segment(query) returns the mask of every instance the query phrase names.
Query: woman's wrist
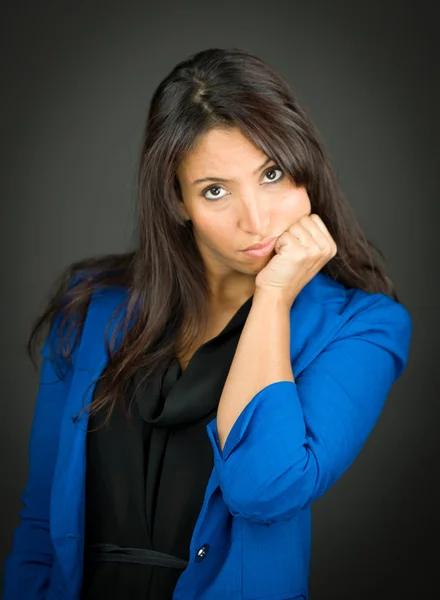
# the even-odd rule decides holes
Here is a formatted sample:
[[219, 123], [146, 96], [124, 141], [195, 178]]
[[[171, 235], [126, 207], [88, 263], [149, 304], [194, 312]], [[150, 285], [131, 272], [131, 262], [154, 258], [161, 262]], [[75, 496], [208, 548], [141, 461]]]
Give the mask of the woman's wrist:
[[273, 287], [264, 287], [256, 286], [254, 294], [253, 304], [255, 301], [260, 302], [264, 302], [273, 303], [277, 305], [283, 305], [290, 310], [291, 307], [296, 297], [296, 295], [289, 294], [285, 289], [280, 289]]

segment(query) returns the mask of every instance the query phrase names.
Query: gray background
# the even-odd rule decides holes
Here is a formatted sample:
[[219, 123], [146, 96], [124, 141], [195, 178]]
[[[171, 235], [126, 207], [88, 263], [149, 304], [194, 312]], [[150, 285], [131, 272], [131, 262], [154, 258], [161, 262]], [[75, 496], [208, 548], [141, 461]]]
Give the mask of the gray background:
[[438, 46], [434, 2], [320, 2], [159, 2], [70, 2], [9, 0], [1, 2], [1, 191], [2, 321], [1, 368], [3, 396], [0, 406], [0, 444], [1, 516], [0, 565], [9, 552], [28, 470], [28, 442], [38, 379], [23, 349], [33, 320], [43, 306], [53, 280], [68, 263], [90, 255], [126, 250], [132, 244], [135, 168], [148, 104], [155, 87], [176, 63], [193, 52], [209, 47], [243, 47], [267, 60], [284, 75], [321, 130], [345, 192], [368, 236], [383, 250], [400, 297], [413, 317], [414, 332], [409, 365], [392, 390], [381, 417], [355, 464], [313, 508], [314, 525], [310, 593], [311, 600], [433, 598], [439, 554], [436, 543], [439, 498], [433, 495], [438, 472], [438, 314], [437, 309], [438, 203], [437, 172], [439, 128]]

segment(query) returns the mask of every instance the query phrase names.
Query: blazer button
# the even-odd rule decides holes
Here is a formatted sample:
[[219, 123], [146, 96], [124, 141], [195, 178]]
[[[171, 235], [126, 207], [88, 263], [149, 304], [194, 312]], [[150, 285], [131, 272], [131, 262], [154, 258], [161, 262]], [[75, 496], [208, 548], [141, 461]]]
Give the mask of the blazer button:
[[210, 548], [210, 545], [208, 544], [204, 544], [198, 551], [195, 558], [195, 562], [200, 563], [206, 556]]

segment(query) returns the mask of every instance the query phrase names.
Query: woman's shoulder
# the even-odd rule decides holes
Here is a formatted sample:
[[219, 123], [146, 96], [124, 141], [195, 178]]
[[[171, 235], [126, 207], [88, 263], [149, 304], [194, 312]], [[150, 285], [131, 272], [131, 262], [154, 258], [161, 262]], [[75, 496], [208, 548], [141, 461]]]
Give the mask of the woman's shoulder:
[[118, 308], [124, 309], [126, 307], [129, 297], [129, 289], [125, 287], [113, 285], [111, 286], [106, 286], [95, 290], [91, 295], [88, 309], [88, 313], [91, 313], [94, 317], [98, 313], [107, 312], [110, 310], [115, 310]]
[[308, 294], [327, 308], [334, 310], [348, 319], [355, 318], [361, 318], [382, 320], [388, 318], [401, 320], [407, 323], [411, 321], [411, 317], [409, 312], [405, 306], [388, 295], [381, 292], [368, 292], [360, 288], [346, 286], [342, 283], [333, 279], [323, 272], [319, 272], [308, 284], [309, 288]]
[[[72, 356], [74, 364], [80, 346], [84, 346], [84, 338], [93, 344], [98, 338], [102, 338], [108, 324], [112, 329], [123, 317], [128, 303], [129, 291], [128, 287], [116, 285], [100, 285], [87, 295], [83, 293], [82, 304], [84, 311], [81, 318], [79, 310], [72, 312], [66, 317], [65, 306], [73, 297], [62, 296], [61, 305], [54, 317], [44, 344], [40, 353], [47, 358], [59, 354], [56, 350], [59, 338], [63, 339], [64, 344], [68, 341], [70, 347], [76, 337], [76, 331], [80, 323], [80, 331], [79, 338], [74, 345]], [[80, 271], [71, 276], [66, 290], [70, 293], [74, 292], [74, 288], [84, 283], [84, 276]]]
[[395, 356], [401, 373], [407, 361], [412, 335], [412, 317], [405, 306], [391, 297], [381, 292], [371, 293], [359, 288], [349, 288], [325, 275], [321, 274], [320, 282], [321, 290], [325, 288], [327, 292], [327, 299], [331, 300], [330, 310], [336, 310], [340, 326], [333, 341], [346, 343], [348, 339], [356, 338], [386, 349]]
[[[336, 335], [333, 341], [353, 337], [360, 338], [386, 346], [390, 345], [399, 350], [399, 354], [407, 355], [412, 335], [412, 318], [406, 307], [395, 299], [381, 292], [371, 293], [359, 288], [347, 287], [320, 271], [309, 283], [304, 298], [304, 307], [313, 299], [313, 307], [320, 306], [319, 319], [322, 324], [329, 322]], [[310, 307], [303, 310], [312, 310]]]
[[91, 295], [84, 326], [95, 331], [100, 333], [108, 325], [113, 328], [117, 322], [124, 318], [128, 306], [129, 294], [129, 289], [125, 287], [113, 285], [114, 286], [106, 286], [95, 290]]

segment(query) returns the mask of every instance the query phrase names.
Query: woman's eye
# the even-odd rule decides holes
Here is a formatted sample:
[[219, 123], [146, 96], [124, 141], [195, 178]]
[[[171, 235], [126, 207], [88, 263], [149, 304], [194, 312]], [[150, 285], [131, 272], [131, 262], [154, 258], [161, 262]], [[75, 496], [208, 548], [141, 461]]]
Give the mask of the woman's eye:
[[[202, 194], [206, 199], [211, 200], [216, 200], [221, 198], [224, 197], [218, 194], [218, 190], [222, 190], [223, 188], [219, 186], [211, 186], [211, 187], [204, 191]], [[209, 191], [210, 193], [213, 189], [214, 191], [213, 197], [208, 197], [207, 195]]]
[[284, 173], [283, 172], [280, 168], [276, 167], [272, 167], [267, 171], [265, 176], [269, 175], [267, 174], [272, 174], [276, 171], [279, 171], [281, 174], [281, 176], [277, 178], [275, 178], [271, 177], [269, 183], [275, 182], [280, 180], [284, 177]]

